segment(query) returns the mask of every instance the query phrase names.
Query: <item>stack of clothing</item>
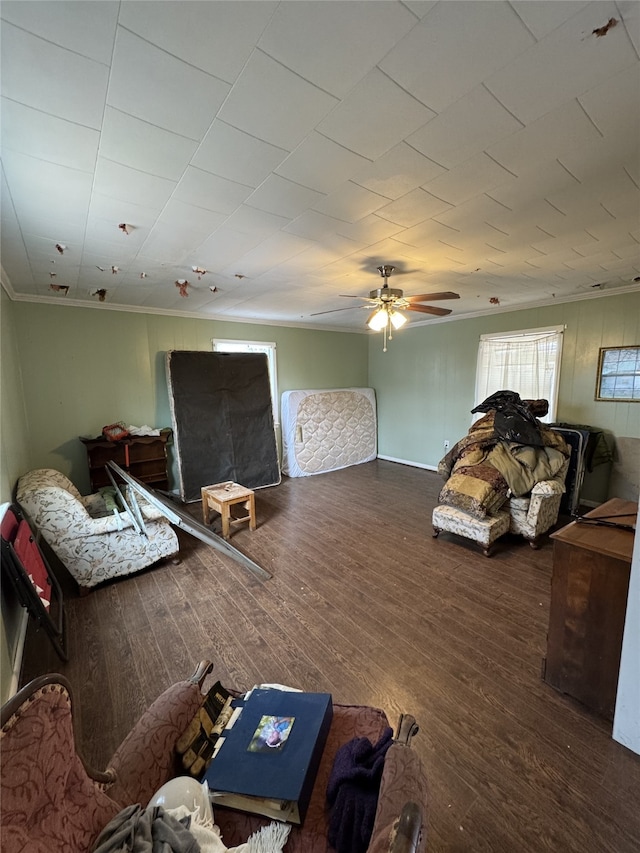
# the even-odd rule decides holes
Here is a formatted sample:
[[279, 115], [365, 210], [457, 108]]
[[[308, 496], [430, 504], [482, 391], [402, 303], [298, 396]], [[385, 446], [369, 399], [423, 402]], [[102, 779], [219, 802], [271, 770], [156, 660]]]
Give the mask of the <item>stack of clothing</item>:
[[456, 507], [479, 519], [495, 514], [511, 496], [520, 497], [528, 494], [536, 483], [554, 478], [572, 452], [561, 435], [540, 422], [533, 412], [542, 416], [546, 413], [546, 401], [525, 401], [514, 391], [501, 391], [490, 396], [471, 412], [487, 412], [485, 416], [472, 425], [468, 432], [439, 463], [438, 470], [446, 481], [439, 497], [439, 503]]

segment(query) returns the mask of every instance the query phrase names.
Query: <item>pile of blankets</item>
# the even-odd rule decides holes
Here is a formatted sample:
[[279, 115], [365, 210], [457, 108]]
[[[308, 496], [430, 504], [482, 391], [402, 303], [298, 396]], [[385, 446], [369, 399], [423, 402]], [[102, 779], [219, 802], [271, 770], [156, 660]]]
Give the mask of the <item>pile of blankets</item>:
[[491, 396], [472, 411], [488, 412], [485, 416], [472, 425], [468, 432], [439, 463], [438, 470], [446, 481], [439, 497], [439, 503], [456, 507], [479, 519], [495, 514], [509, 498], [527, 495], [536, 483], [554, 478], [572, 452], [560, 434], [551, 429], [538, 420], [532, 412], [544, 414], [544, 401], [522, 401], [516, 392], [502, 391]]

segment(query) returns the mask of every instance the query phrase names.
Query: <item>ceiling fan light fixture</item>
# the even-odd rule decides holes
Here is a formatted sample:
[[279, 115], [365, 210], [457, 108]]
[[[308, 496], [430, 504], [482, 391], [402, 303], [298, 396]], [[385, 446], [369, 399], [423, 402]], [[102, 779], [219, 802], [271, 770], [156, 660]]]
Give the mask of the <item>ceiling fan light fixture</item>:
[[368, 327], [374, 331], [380, 331], [388, 325], [389, 320], [389, 316], [386, 308], [380, 307], [368, 318], [367, 323]]
[[394, 329], [398, 330], [404, 326], [407, 321], [407, 317], [397, 311], [391, 310], [389, 312], [389, 318]]

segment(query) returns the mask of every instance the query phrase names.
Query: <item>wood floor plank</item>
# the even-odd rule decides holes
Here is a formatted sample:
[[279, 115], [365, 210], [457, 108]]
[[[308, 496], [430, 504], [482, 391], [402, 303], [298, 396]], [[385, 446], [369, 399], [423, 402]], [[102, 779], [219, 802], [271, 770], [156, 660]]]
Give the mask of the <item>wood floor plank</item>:
[[[430, 519], [442, 482], [436, 473], [380, 460], [310, 478], [284, 478], [280, 485], [256, 491], [258, 530], [235, 527], [230, 543], [272, 573], [271, 581], [260, 579], [229, 557], [179, 531], [182, 563], [161, 565], [96, 589], [87, 597], [68, 594], [70, 661], [62, 665], [41, 632], [28, 631], [21, 682], [45, 671], [61, 671], [72, 681], [76, 694], [81, 745], [87, 757], [99, 766], [126, 734], [135, 714], [171, 682], [189, 675], [200, 658], [214, 660], [214, 678], [239, 689], [270, 680], [312, 690], [330, 690], [335, 701], [382, 706], [394, 726], [400, 712], [414, 713], [421, 728], [412, 745], [428, 770], [430, 788], [429, 851], [488, 853], [629, 853], [640, 849], [640, 758], [611, 739], [611, 724], [553, 690], [540, 678], [549, 614], [552, 547], [548, 540], [535, 552], [519, 537], [505, 536], [488, 560], [476, 545], [446, 534], [432, 538]], [[200, 519], [199, 502], [186, 509]]]

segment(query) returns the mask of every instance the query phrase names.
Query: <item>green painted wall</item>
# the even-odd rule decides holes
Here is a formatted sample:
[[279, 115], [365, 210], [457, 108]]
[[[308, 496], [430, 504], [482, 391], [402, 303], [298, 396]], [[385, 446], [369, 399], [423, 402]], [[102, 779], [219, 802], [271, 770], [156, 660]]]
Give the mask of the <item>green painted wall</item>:
[[105, 424], [121, 420], [133, 425], [171, 426], [165, 369], [165, 357], [167, 350], [192, 350], [211, 351], [213, 337], [269, 341], [277, 344], [278, 384], [280, 392], [297, 388], [325, 388], [367, 385], [367, 340], [365, 335], [277, 327], [44, 304], [17, 303], [12, 306], [24, 381], [24, 399], [30, 439], [30, 456], [14, 477], [33, 467], [54, 467], [68, 474], [82, 492], [89, 489], [85, 450], [78, 435], [98, 435]]
[[[613, 436], [640, 437], [640, 403], [595, 402], [594, 397], [599, 350], [601, 346], [640, 345], [640, 293], [635, 292], [532, 309], [403, 329], [396, 334], [384, 354], [381, 336], [369, 339], [369, 385], [376, 389], [379, 425], [379, 454], [427, 467], [435, 467], [444, 454], [443, 443], [447, 438], [453, 444], [467, 432], [471, 422], [470, 410], [473, 406], [477, 349], [482, 334], [565, 324], [557, 420], [590, 425], [610, 432]], [[586, 477], [583, 496], [586, 500], [606, 500], [608, 466], [603, 466]]]

